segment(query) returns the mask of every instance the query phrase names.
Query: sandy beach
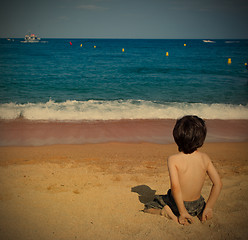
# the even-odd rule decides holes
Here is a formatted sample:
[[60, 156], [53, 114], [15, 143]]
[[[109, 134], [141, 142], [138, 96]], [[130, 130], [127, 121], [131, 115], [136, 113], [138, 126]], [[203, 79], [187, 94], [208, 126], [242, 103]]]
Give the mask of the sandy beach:
[[[59, 145], [28, 147], [0, 147], [0, 239], [66, 239], [154, 239], [247, 239], [248, 235], [247, 225], [248, 209], [247, 203], [248, 191], [248, 142], [243, 142], [235, 143], [206, 143], [201, 151], [207, 152], [212, 159], [221, 176], [224, 186], [214, 211], [214, 218], [204, 224], [195, 218], [195, 223], [189, 226], [181, 226], [163, 217], [146, 214], [141, 211], [145, 202], [152, 198], [154, 194], [164, 194], [169, 187], [169, 183], [166, 159], [169, 155], [176, 152], [177, 148], [175, 144], [129, 143], [117, 143], [70, 145]], [[203, 189], [203, 196], [207, 198], [210, 188], [210, 183], [208, 179]]]

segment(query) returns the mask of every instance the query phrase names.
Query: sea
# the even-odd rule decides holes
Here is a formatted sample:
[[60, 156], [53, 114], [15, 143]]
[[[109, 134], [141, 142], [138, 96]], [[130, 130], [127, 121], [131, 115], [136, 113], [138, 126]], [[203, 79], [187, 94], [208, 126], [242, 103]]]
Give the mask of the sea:
[[26, 145], [75, 144], [111, 142], [139, 142], [168, 143], [174, 142], [171, 133], [176, 119], [186, 115], [197, 115], [206, 120], [210, 127], [207, 141], [248, 141], [248, 71], [247, 67], [248, 59], [248, 39], [126, 39], [42, 39], [37, 43], [24, 43], [22, 39], [2, 39], [0, 41], [0, 146]]

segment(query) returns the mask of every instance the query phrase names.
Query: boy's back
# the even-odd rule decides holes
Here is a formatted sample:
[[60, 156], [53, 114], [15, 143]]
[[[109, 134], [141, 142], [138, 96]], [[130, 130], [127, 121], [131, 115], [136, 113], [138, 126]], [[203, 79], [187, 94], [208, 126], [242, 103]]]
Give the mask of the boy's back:
[[[206, 154], [196, 151], [190, 154], [185, 154], [181, 152], [177, 154], [173, 155], [168, 158], [168, 164], [170, 175], [173, 173], [173, 168], [176, 169], [178, 175], [178, 179], [181, 189], [183, 201], [194, 201], [199, 199], [204, 182], [208, 166], [210, 161], [209, 157]], [[172, 175], [171, 183], [174, 183], [174, 179]]]

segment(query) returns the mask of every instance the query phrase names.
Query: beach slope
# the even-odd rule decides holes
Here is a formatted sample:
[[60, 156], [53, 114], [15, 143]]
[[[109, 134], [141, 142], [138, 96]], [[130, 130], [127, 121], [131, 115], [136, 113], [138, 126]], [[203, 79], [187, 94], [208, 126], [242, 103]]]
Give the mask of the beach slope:
[[[156, 194], [164, 194], [169, 187], [169, 182], [166, 158], [177, 151], [176, 144], [165, 145], [145, 143], [107, 143], [105, 144], [61, 145], [30, 147], [0, 147], [0, 239], [26, 239], [58, 239], [62, 240], [75, 239], [113, 239], [141, 239], [145, 240], [176, 239], [247, 239], [248, 235], [247, 225], [248, 209], [247, 203], [248, 191], [248, 143], [208, 143], [200, 150], [208, 153], [221, 176], [223, 183], [223, 189], [214, 211], [214, 218], [204, 224], [195, 218], [195, 223], [189, 226], [181, 226], [163, 217], [143, 213], [142, 210], [145, 202], [152, 198]], [[203, 190], [203, 196], [207, 198], [210, 188], [210, 181], [206, 180]]]

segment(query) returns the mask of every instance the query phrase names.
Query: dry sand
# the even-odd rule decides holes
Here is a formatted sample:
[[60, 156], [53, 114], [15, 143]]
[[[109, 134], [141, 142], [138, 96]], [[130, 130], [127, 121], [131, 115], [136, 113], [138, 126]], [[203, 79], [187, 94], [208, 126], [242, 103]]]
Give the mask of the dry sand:
[[[55, 239], [65, 240], [78, 239], [108, 239], [112, 240], [133, 239], [151, 240], [172, 239], [248, 239], [248, 230], [247, 226], [248, 210], [247, 202], [248, 192], [248, 183], [247, 179], [248, 171], [248, 143], [208, 143], [200, 150], [208, 153], [212, 159], [221, 176], [224, 186], [214, 211], [214, 218], [204, 224], [195, 219], [195, 223], [189, 226], [182, 226], [163, 217], [142, 213], [144, 202], [148, 201], [152, 194], [164, 194], [169, 187], [169, 183], [166, 158], [178, 150], [174, 144], [165, 145], [142, 143], [138, 144], [116, 143], [106, 144], [70, 145], [61, 145], [34, 147], [0, 147], [0, 239], [22, 240]], [[208, 179], [203, 189], [203, 196], [207, 198], [210, 188], [210, 183]]]

